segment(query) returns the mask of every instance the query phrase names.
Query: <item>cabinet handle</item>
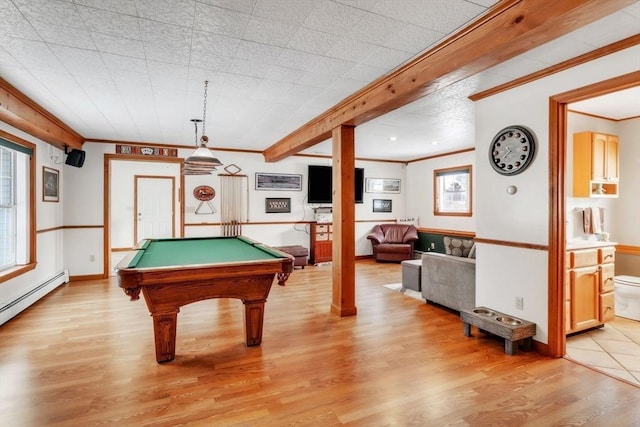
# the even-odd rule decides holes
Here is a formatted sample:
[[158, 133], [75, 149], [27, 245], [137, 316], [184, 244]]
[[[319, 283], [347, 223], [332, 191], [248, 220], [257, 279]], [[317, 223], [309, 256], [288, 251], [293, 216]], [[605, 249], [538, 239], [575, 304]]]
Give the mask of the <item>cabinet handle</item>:
[[607, 282], [611, 281], [614, 279], [610, 277], [609, 277], [604, 281]]
[[605, 256], [604, 259], [613, 258], [613, 254], [609, 254]]

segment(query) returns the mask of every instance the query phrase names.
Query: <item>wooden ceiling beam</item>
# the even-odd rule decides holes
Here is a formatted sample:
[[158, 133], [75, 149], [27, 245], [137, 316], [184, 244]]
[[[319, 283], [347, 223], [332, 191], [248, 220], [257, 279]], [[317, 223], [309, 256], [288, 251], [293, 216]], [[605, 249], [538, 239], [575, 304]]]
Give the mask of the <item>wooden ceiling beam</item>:
[[80, 149], [85, 141], [83, 137], [10, 84], [0, 77], [0, 120], [5, 122], [14, 127], [32, 135], [58, 148], [63, 149], [66, 147]]
[[507, 60], [597, 20], [633, 3], [634, 0], [591, 1], [587, 0], [503, 0], [470, 25], [386, 75], [376, 80], [334, 106], [263, 151], [263, 156], [267, 162], [279, 161], [330, 138], [332, 130], [341, 125], [359, 125]]

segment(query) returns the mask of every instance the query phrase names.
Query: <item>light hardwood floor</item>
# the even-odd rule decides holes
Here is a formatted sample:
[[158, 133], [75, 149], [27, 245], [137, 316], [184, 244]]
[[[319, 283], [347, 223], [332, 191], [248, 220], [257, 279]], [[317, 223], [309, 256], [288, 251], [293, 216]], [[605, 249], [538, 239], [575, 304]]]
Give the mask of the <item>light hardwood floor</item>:
[[131, 303], [114, 280], [73, 282], [57, 290], [0, 328], [0, 424], [4, 426], [173, 426], [178, 425], [229, 426], [348, 425], [359, 426], [576, 426], [640, 426], [640, 389], [565, 359], [549, 359], [532, 352], [504, 355], [502, 340], [488, 336], [463, 337], [459, 316], [439, 307], [391, 291], [381, 285], [400, 281], [400, 266], [364, 260], [357, 263], [357, 316], [344, 318], [331, 315], [331, 266], [309, 267], [294, 272], [285, 287], [273, 286], [266, 308], [263, 344], [249, 349], [244, 345], [242, 302], [228, 299], [202, 301], [182, 308], [179, 315], [176, 360], [162, 365], [155, 362], [151, 319], [143, 300]]

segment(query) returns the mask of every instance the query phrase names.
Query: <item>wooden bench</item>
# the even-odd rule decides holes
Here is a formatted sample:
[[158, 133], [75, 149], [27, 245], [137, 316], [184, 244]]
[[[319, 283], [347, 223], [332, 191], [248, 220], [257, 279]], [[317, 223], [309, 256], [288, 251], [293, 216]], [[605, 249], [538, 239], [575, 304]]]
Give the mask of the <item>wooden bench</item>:
[[536, 324], [525, 320], [519, 319], [509, 315], [484, 307], [478, 307], [470, 310], [460, 310], [460, 316], [463, 322], [463, 332], [466, 337], [471, 337], [471, 325], [475, 326], [481, 331], [488, 332], [501, 337], [505, 339], [505, 354], [514, 355], [517, 351], [518, 344], [521, 344], [525, 352], [531, 349], [532, 336], [536, 334]]

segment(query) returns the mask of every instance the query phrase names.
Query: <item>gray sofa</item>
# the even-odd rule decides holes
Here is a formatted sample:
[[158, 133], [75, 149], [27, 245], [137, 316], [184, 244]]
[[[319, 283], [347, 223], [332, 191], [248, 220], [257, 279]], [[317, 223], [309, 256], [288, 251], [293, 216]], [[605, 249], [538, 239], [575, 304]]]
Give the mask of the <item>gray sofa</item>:
[[462, 256], [458, 256], [432, 252], [427, 252], [422, 255], [421, 279], [422, 295], [427, 302], [433, 302], [457, 311], [464, 309], [471, 309], [475, 307], [475, 269], [476, 259]]

